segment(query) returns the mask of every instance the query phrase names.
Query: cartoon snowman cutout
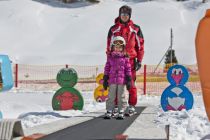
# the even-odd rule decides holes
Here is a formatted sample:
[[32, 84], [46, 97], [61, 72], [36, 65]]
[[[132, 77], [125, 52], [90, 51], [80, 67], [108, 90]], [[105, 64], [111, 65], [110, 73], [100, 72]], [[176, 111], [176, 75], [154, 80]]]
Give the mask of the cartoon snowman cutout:
[[61, 87], [59, 90], [57, 90], [53, 97], [52, 102], [52, 108], [55, 110], [73, 110], [71, 109], [78, 110], [82, 110], [84, 105], [84, 101], [82, 96], [80, 92], [76, 89], [73, 87], [77, 84], [78, 78], [77, 72], [72, 68], [62, 68], [58, 73], [56, 78], [57, 82]]
[[193, 103], [193, 96], [191, 92], [185, 85], [185, 84], [188, 80], [189, 76], [187, 69], [184, 66], [180, 65], [175, 65], [171, 67], [170, 67], [167, 73], [167, 78], [170, 84], [163, 92], [161, 96], [161, 105], [163, 110], [166, 111], [172, 110], [175, 111], [180, 111], [183, 109], [189, 110], [192, 109]]
[[100, 73], [96, 78], [96, 82], [98, 85], [94, 91], [94, 99], [98, 102], [102, 103], [106, 101], [108, 98], [108, 89], [106, 90], [104, 90], [103, 85], [103, 78], [104, 74], [102, 73]]

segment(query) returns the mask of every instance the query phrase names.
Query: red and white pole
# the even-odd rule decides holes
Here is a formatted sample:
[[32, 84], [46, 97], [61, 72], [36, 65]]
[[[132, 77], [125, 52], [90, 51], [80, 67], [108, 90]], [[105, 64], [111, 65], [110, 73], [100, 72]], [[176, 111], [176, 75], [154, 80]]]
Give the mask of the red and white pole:
[[146, 94], [146, 65], [144, 65], [144, 83], [143, 92], [145, 96]]

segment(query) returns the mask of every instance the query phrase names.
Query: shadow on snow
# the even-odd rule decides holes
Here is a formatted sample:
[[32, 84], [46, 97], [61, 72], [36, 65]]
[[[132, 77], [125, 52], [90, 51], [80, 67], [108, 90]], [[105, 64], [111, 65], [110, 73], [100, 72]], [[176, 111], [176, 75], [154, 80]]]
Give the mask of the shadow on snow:
[[31, 115], [38, 116], [45, 116], [49, 115], [60, 118], [69, 118], [72, 116], [63, 116], [58, 113], [52, 112], [30, 112], [19, 116], [18, 119], [21, 119]]

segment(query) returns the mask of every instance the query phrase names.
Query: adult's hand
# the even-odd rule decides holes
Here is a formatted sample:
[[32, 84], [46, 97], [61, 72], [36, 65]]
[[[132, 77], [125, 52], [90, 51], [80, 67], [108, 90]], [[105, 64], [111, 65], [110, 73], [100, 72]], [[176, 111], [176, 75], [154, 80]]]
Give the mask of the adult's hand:
[[138, 71], [141, 67], [141, 63], [138, 59], [136, 62], [135, 60], [135, 71]]
[[130, 90], [131, 86], [131, 76], [126, 76], [126, 86], [127, 90]]

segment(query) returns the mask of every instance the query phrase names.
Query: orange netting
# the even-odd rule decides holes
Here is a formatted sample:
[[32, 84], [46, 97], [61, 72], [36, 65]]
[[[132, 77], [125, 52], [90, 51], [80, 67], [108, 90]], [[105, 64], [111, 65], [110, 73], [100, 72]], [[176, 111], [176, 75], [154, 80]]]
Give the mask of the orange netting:
[[[66, 67], [66, 65], [30, 65], [18, 64], [17, 77], [18, 77], [17, 82], [18, 89], [38, 91], [48, 91], [57, 90], [61, 87], [57, 84], [56, 80], [56, 76], [59, 70]], [[146, 68], [142, 67], [137, 73], [137, 80], [136, 84], [138, 89], [138, 93], [143, 94], [144, 89], [144, 85], [146, 85], [146, 94], [161, 94], [165, 88], [169, 85], [169, 82], [167, 81], [166, 74], [164, 71], [164, 67], [160, 66], [155, 70], [156, 66], [154, 65], [146, 65]], [[98, 86], [95, 82], [95, 79], [98, 74], [103, 72], [104, 67], [103, 65], [95, 66], [83, 66], [73, 65], [69, 65], [67, 66], [73, 68], [77, 71], [79, 79], [79, 80], [76, 86], [77, 89], [81, 91], [92, 91]], [[185, 66], [188, 70], [190, 76], [188, 81], [185, 85], [194, 93], [200, 93], [201, 91], [200, 83], [198, 74], [198, 70], [196, 65], [185, 65]], [[16, 76], [16, 68], [14, 64], [13, 68], [14, 74], [14, 80]], [[144, 80], [144, 74], [146, 74], [146, 80]], [[146, 81], [146, 84], [144, 84], [144, 81]]]

